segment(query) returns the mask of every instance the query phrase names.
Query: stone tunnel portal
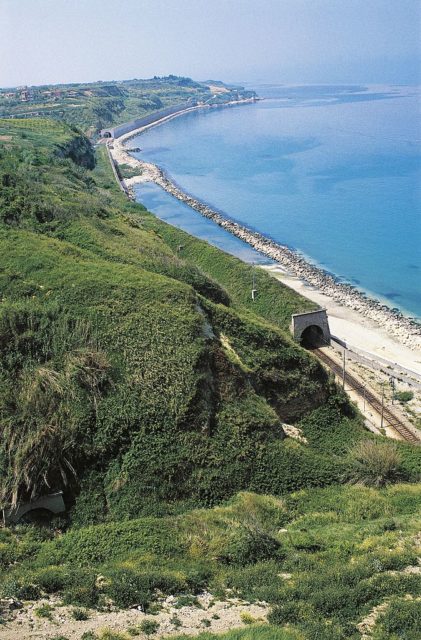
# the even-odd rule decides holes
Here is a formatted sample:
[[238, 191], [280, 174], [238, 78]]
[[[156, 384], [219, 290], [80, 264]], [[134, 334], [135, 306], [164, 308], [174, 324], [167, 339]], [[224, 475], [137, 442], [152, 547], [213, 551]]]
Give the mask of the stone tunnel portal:
[[306, 348], [316, 348], [330, 344], [330, 331], [326, 309], [320, 309], [318, 310], [292, 315], [291, 330], [295, 341], [299, 343]]

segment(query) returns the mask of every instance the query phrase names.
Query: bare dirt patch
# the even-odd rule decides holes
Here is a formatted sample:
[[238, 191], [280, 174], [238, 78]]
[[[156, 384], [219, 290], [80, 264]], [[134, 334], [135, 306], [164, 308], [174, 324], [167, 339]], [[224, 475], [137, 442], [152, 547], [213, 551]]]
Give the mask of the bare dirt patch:
[[[206, 592], [198, 596], [195, 604], [178, 608], [176, 597], [170, 596], [161, 602], [162, 610], [156, 615], [148, 615], [137, 609], [101, 611], [84, 609], [88, 615], [88, 620], [75, 620], [72, 615], [75, 607], [61, 605], [60, 600], [51, 598], [25, 604], [22, 608], [11, 612], [9, 620], [1, 627], [0, 636], [2, 640], [49, 640], [59, 635], [63, 636], [69, 640], [79, 640], [84, 632], [98, 632], [104, 629], [123, 632], [130, 628], [137, 628], [146, 618], [159, 624], [158, 632], [153, 637], [158, 638], [183, 633], [193, 635], [197, 635], [205, 630], [221, 632], [245, 625], [240, 615], [246, 613], [258, 621], [265, 622], [269, 607], [266, 603], [253, 604], [233, 598], [222, 601], [215, 600], [210, 593]], [[36, 611], [44, 604], [52, 605], [51, 619], [37, 616]], [[138, 637], [141, 639], [147, 637], [139, 631]]]

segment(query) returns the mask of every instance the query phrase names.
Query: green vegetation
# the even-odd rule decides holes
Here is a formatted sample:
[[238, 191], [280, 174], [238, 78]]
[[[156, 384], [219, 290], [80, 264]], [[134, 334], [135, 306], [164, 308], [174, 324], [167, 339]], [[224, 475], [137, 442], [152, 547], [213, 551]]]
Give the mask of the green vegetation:
[[404, 403], [408, 402], [413, 399], [414, 395], [412, 391], [401, 391], [399, 392], [395, 392], [394, 397], [394, 398], [398, 400], [399, 402]]
[[[243, 489], [281, 493], [305, 486], [330, 484], [347, 474], [348, 463], [342, 458], [283, 439], [281, 421], [294, 422], [309, 416], [320, 404], [330, 408], [337, 428], [345, 432], [351, 420], [357, 433], [364, 434], [358, 417], [315, 359], [294, 344], [284, 329], [285, 317], [271, 301], [278, 293], [288, 311], [306, 308], [307, 302], [262, 272], [262, 286], [267, 288], [269, 299], [253, 312], [234, 292], [239, 288], [227, 277], [220, 283], [192, 259], [178, 257], [165, 237], [169, 228], [135, 204], [126, 201], [113, 185], [104, 152], [94, 172], [86, 168], [88, 155], [71, 153], [75, 146], [90, 150], [82, 136], [63, 124], [23, 121], [0, 123], [11, 138], [2, 153], [0, 179], [8, 185], [2, 196], [3, 225], [0, 229], [0, 248], [2, 256], [0, 321], [2, 434], [0, 456], [3, 478], [0, 495], [4, 503], [25, 499], [52, 487], [65, 489], [76, 524], [132, 517], [145, 513], [171, 512], [184, 506], [216, 503]], [[219, 260], [228, 275], [234, 266], [240, 277], [249, 277], [249, 267], [219, 251]]]
[[141, 632], [145, 634], [147, 636], [155, 635], [159, 628], [159, 623], [154, 620], [150, 619], [146, 619], [141, 622], [140, 627]]
[[[50, 118], [64, 121], [82, 128], [87, 134], [92, 135], [103, 128], [141, 117], [163, 108], [188, 101], [194, 104], [200, 102], [217, 104], [240, 98], [254, 97], [254, 92], [237, 86], [227, 86], [222, 83], [200, 83], [187, 78], [170, 75], [166, 77], [156, 77], [149, 79], [138, 79], [116, 82], [100, 82], [80, 84], [40, 86], [25, 88], [8, 88], [0, 91], [0, 117], [27, 118]], [[219, 84], [219, 92], [215, 94], [214, 87]]]
[[[390, 598], [391, 604], [419, 597], [419, 576], [402, 570], [415, 563], [421, 492], [416, 484], [421, 470], [420, 449], [400, 442], [393, 446], [364, 430], [360, 415], [315, 358], [292, 342], [287, 330], [290, 313], [308, 309], [311, 304], [263, 272], [258, 271], [259, 302], [249, 300], [250, 266], [153, 218], [144, 208], [125, 199], [114, 182], [104, 149], [98, 149], [95, 157], [84, 135], [61, 122], [30, 120], [0, 120], [0, 194], [0, 500], [2, 507], [57, 489], [63, 490], [69, 513], [48, 529], [22, 525], [0, 529], [0, 596], [34, 601], [54, 594], [73, 607], [75, 620], [112, 601], [118, 607], [141, 605], [149, 616], [158, 611], [162, 597], [175, 594], [179, 603], [195, 604], [197, 595], [206, 588], [218, 599], [230, 593], [247, 600], [269, 602], [271, 626], [248, 624], [245, 630], [225, 633], [224, 640], [330, 639], [360, 638], [356, 625], [372, 608]], [[384, 613], [375, 630], [379, 634], [410, 634], [418, 619], [408, 603], [406, 619]], [[297, 424], [308, 444], [284, 437], [282, 422]], [[92, 638], [118, 638], [118, 634], [106, 631]], [[391, 484], [399, 478], [409, 484]]]
[[421, 615], [420, 598], [414, 599], [406, 599], [394, 597], [391, 601], [389, 606], [385, 612], [379, 616], [378, 626], [372, 640], [393, 640], [401, 638], [405, 638], [405, 640], [417, 640], [421, 626]]
[[[257, 625], [244, 630], [235, 630], [222, 634], [204, 633], [194, 637], [198, 640], [214, 640], [218, 639], [223, 640], [300, 640], [302, 636], [291, 630], [283, 630], [273, 626], [267, 626]], [[192, 640], [191, 636], [182, 635], [174, 637], [174, 640]]]
[[77, 621], [81, 621], [88, 620], [89, 618], [89, 614], [85, 609], [79, 608], [74, 608], [71, 613], [73, 619]]
[[395, 480], [399, 477], [399, 470], [401, 466], [401, 457], [397, 446], [391, 443], [374, 441], [366, 440], [368, 441], [360, 441], [353, 449], [351, 453], [351, 458], [354, 465], [354, 481], [370, 486], [383, 486]]
[[[99, 607], [110, 598], [120, 607], [129, 607], [140, 603], [148, 614], [153, 609], [150, 605], [164, 594], [180, 595], [179, 601], [190, 604], [194, 595], [207, 588], [218, 598], [225, 598], [227, 594], [253, 602], [264, 600], [274, 607], [269, 617], [272, 624], [289, 627], [290, 632], [309, 640], [315, 637], [346, 639], [359, 637], [356, 626], [373, 608], [391, 598], [420, 597], [420, 576], [403, 570], [407, 567], [417, 565], [417, 540], [421, 499], [421, 485], [400, 484], [379, 490], [357, 486], [341, 486], [304, 490], [286, 495], [283, 499], [241, 492], [224, 505], [208, 509], [192, 510], [181, 515], [141, 519], [74, 529], [57, 538], [39, 531], [35, 540], [33, 529], [21, 527], [2, 537], [3, 557], [9, 557], [9, 565], [2, 583], [2, 596], [21, 597], [22, 590], [30, 586], [40, 597], [52, 592], [78, 607]], [[391, 616], [378, 624], [382, 628], [398, 619]], [[412, 623], [401, 618], [401, 629]], [[18, 564], [13, 559], [13, 553], [22, 558]]]
[[52, 619], [52, 614], [54, 610], [54, 609], [50, 604], [46, 603], [36, 608], [34, 612], [37, 617], [42, 618], [46, 618], [50, 620]]

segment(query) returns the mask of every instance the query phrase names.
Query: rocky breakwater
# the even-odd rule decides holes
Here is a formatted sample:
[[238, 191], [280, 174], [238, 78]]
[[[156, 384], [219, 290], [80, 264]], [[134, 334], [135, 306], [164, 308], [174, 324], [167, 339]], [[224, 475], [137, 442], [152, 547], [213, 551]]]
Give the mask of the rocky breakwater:
[[296, 251], [274, 241], [219, 213], [185, 192], [156, 165], [138, 160], [129, 155], [124, 148], [123, 142], [118, 142], [114, 147], [114, 159], [138, 168], [139, 175], [124, 181], [134, 199], [133, 185], [140, 182], [153, 181], [174, 197], [193, 208], [202, 215], [247, 243], [258, 251], [277, 262], [289, 273], [303, 280], [337, 302], [360, 313], [383, 327], [400, 342], [415, 350], [421, 349], [421, 324], [410, 318], [403, 316], [400, 312], [385, 305], [349, 284], [343, 283], [326, 271], [310, 263]]

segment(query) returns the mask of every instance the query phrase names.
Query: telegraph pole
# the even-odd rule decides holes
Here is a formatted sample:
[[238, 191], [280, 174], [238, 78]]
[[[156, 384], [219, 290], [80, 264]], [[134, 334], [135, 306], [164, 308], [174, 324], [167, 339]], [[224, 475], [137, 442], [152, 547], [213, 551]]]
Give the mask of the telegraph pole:
[[256, 296], [257, 292], [255, 282], [255, 266], [253, 262], [252, 267], [252, 287], [251, 296], [253, 301], [255, 301]]
[[342, 384], [343, 390], [345, 387], [345, 375], [346, 359], [345, 348], [343, 348], [343, 361], [342, 380]]
[[384, 383], [382, 383], [382, 388], [381, 407], [381, 429], [383, 429], [384, 415]]
[[392, 391], [392, 405], [394, 404], [395, 388], [395, 378], [392, 376], [391, 375], [389, 380]]

